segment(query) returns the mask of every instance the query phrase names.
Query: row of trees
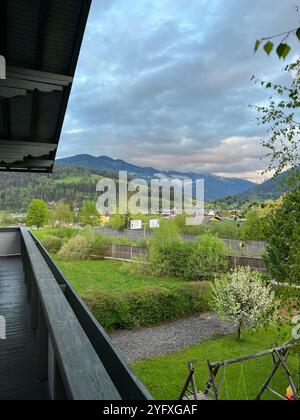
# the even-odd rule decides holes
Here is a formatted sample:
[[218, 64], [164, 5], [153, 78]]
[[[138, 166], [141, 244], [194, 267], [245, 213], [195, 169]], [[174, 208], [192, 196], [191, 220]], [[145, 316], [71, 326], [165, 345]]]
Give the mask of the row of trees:
[[44, 226], [50, 223], [54, 225], [69, 225], [75, 222], [79, 222], [84, 225], [97, 225], [100, 221], [100, 217], [97, 211], [95, 202], [91, 201], [86, 201], [83, 205], [78, 214], [75, 214], [75, 212], [70, 205], [62, 202], [55, 204], [53, 208], [49, 209], [48, 205], [42, 200], [36, 199], [31, 202], [28, 208], [27, 221], [28, 226], [35, 226], [39, 228]]

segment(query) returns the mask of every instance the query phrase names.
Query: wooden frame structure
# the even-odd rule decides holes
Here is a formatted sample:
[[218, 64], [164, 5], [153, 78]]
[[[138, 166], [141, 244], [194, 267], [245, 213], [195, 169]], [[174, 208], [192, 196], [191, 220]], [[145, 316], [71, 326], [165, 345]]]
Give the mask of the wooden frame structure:
[[220, 393], [224, 379], [224, 370], [218, 385], [217, 382], [217, 377], [221, 368], [225, 369], [227, 367], [231, 365], [247, 361], [268, 356], [272, 357], [274, 365], [271, 372], [262, 386], [255, 399], [256, 400], [260, 400], [266, 391], [270, 392], [278, 398], [285, 400], [287, 399], [278, 393], [270, 387], [271, 382], [279, 369], [282, 367], [287, 376], [288, 383], [292, 390], [296, 401], [298, 398], [298, 392], [291, 373], [288, 367], [287, 358], [291, 350], [294, 346], [294, 343], [288, 342], [282, 346], [254, 354], [215, 363], [208, 362], [208, 366], [210, 374], [210, 377], [207, 383], [204, 393], [206, 395], [212, 394], [213, 398], [216, 400], [221, 400]]
[[[266, 391], [268, 391], [273, 395], [282, 400], [287, 400], [287, 398], [271, 388], [271, 382], [280, 368], [282, 368], [287, 377], [289, 387], [293, 390], [294, 399], [298, 401], [299, 397], [297, 388], [294, 381], [293, 376], [288, 366], [287, 359], [291, 350], [295, 347], [295, 342], [288, 342], [282, 346], [254, 354], [248, 355], [242, 357], [229, 359], [215, 363], [208, 361], [209, 377], [204, 392], [200, 394], [197, 390], [195, 379], [195, 370], [193, 366], [193, 362], [189, 362], [189, 374], [180, 395], [179, 400], [187, 399], [202, 400], [221, 400], [221, 392], [225, 377], [225, 369], [229, 366], [234, 364], [243, 363], [246, 361], [260, 358], [268, 356], [271, 356], [273, 360], [273, 368], [263, 384], [256, 397], [255, 400], [260, 400]], [[220, 374], [221, 368], [224, 371]], [[221, 378], [218, 380], [218, 376]], [[192, 385], [192, 391], [190, 388]]]

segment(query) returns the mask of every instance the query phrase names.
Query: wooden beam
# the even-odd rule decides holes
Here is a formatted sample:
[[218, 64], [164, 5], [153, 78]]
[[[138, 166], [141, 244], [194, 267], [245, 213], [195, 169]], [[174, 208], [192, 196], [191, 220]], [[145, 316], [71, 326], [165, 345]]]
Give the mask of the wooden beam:
[[71, 84], [73, 80], [73, 77], [68, 76], [60, 74], [52, 73], [20, 67], [11, 66], [7, 66], [7, 77], [16, 79], [34, 81], [47, 84], [52, 84], [62, 86], [67, 86]]
[[30, 150], [44, 150], [55, 151], [57, 147], [57, 145], [53, 143], [48, 143], [36, 141], [20, 141], [4, 139], [0, 139], [0, 148], [3, 149], [11, 149], [11, 148], [15, 149], [20, 148], [24, 149], [26, 148]]
[[53, 164], [53, 160], [41, 160], [33, 159], [29, 160], [29, 159], [22, 162], [0, 163], [0, 167], [2, 168], [11, 169], [25, 169], [23, 168], [31, 169], [38, 168], [36, 169], [49, 168]]
[[50, 174], [53, 172], [51, 168], [52, 168], [52, 166], [49, 168], [26, 168], [8, 167], [1, 167], [0, 165], [0, 172], [4, 172], [23, 173], [29, 173], [46, 174]]
[[3, 80], [2, 78], [0, 81], [0, 88], [14, 89], [25, 90], [25, 92], [30, 91], [38, 90], [42, 92], [61, 91], [62, 91], [63, 87], [57, 84], [47, 83], [38, 82], [34, 80], [28, 80], [24, 79], [12, 78], [8, 75], [7, 74], [7, 78]]
[[36, 70], [40, 70], [42, 68], [43, 56], [43, 49], [45, 40], [45, 36], [47, 25], [47, 21], [49, 10], [49, 1], [47, 0], [40, 0], [39, 11], [39, 27], [37, 36], [36, 47], [36, 51], [35, 66]]
[[228, 360], [215, 363], [210, 363], [210, 366], [213, 368], [219, 367], [228, 366], [232, 364], [238, 363], [249, 360], [262, 357], [269, 355], [272, 355], [275, 351], [279, 352], [293, 348], [296, 345], [292, 342], [290, 342], [282, 346], [265, 351], [250, 355], [249, 355], [242, 357], [230, 359]]
[[46, 72], [24, 68], [7, 66], [7, 78], [4, 80], [0, 79], [0, 96], [5, 97], [23, 96], [27, 94], [27, 92], [37, 90], [46, 93], [54, 91], [61, 91], [72, 84], [73, 79], [72, 77], [58, 74], [54, 74]]

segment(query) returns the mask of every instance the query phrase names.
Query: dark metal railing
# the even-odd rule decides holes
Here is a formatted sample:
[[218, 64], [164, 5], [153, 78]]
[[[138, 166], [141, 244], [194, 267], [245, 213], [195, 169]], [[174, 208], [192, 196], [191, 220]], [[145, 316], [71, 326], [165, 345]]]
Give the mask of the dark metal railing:
[[48, 381], [51, 399], [92, 400], [110, 400], [129, 399], [149, 400], [151, 396], [132, 371], [123, 358], [113, 346], [108, 336], [83, 302], [76, 294], [56, 265], [37, 239], [26, 229], [20, 228], [21, 242], [21, 252], [28, 291], [28, 296], [31, 306], [31, 320], [32, 328], [37, 331], [39, 352], [38, 350], [39, 380]]

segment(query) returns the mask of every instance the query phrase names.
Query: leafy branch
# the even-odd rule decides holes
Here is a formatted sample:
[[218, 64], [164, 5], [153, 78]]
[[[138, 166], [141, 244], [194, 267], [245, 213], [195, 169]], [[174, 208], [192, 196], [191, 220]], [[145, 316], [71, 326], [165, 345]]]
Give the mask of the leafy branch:
[[[267, 140], [263, 140], [262, 144], [268, 151], [266, 157], [270, 158], [271, 163], [266, 171], [275, 170], [276, 174], [280, 173], [288, 167], [297, 167], [299, 163], [300, 116], [299, 114], [300, 102], [300, 78], [296, 77], [290, 87], [288, 87], [270, 82], [265, 82], [253, 76], [254, 83], [258, 84], [272, 92], [267, 104], [263, 106], [251, 106], [251, 108], [255, 108], [259, 115], [257, 121], [259, 125], [265, 125], [268, 127], [267, 132], [268, 136]], [[291, 66], [287, 66], [286, 71], [291, 71]]]
[[285, 60], [289, 54], [291, 50], [291, 46], [287, 42], [291, 35], [295, 35], [299, 42], [300, 40], [300, 26], [291, 30], [268, 37], [264, 37], [255, 41], [254, 52], [256, 53], [263, 43], [263, 49], [267, 55], [271, 54], [275, 47], [273, 40], [280, 37], [282, 38], [280, 43], [276, 46], [276, 52], [279, 58]]

